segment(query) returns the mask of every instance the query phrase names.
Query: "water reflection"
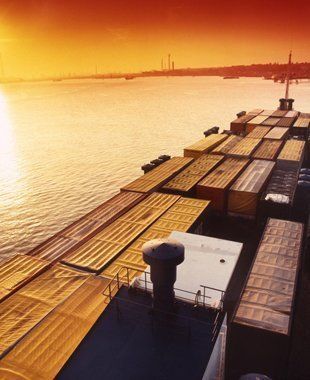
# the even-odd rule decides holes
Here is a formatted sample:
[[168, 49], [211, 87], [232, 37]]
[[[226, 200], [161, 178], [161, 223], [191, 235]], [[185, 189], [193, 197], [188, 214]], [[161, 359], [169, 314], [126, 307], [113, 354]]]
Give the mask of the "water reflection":
[[19, 199], [18, 195], [15, 199], [14, 195], [19, 193], [21, 183], [18, 181], [21, 177], [17, 161], [15, 141], [14, 131], [13, 130], [9, 115], [9, 110], [7, 104], [6, 98], [4, 93], [0, 90], [0, 179], [2, 191], [9, 194], [8, 201], [12, 205], [12, 201]]
[[[137, 78], [133, 81], [115, 80], [71, 81], [12, 84], [0, 85], [0, 255], [10, 256], [17, 252], [25, 253], [36, 245], [100, 204], [127, 183], [141, 175], [140, 165], [162, 154], [183, 155], [182, 148], [200, 139], [204, 130], [216, 124], [228, 130], [230, 122], [238, 111], [256, 108], [274, 109], [283, 93], [283, 85], [255, 78], [241, 78], [233, 83], [214, 77], [177, 77], [171, 78]], [[292, 86], [292, 96], [296, 99], [295, 108], [307, 113], [310, 94], [310, 83]]]

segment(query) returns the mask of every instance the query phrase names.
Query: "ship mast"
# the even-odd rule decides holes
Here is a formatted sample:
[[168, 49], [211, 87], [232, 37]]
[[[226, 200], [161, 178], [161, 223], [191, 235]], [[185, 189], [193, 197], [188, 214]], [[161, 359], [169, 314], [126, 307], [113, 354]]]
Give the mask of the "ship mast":
[[290, 76], [291, 60], [292, 55], [292, 51], [290, 51], [288, 64], [287, 67], [286, 83], [285, 100], [287, 101], [289, 98], [289, 92]]
[[282, 98], [281, 97], [280, 102], [279, 110], [292, 110], [293, 108], [294, 99], [290, 98], [289, 97], [289, 89], [291, 73], [291, 65], [292, 51], [290, 51], [289, 55], [289, 59], [287, 67], [286, 82], [285, 98]]

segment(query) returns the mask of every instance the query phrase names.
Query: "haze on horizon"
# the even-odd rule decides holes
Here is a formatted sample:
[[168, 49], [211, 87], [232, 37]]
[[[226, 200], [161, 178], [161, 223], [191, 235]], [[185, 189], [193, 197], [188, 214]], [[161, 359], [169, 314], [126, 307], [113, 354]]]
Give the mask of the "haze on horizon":
[[308, 20], [310, 15], [310, 2], [303, 0], [288, 1], [246, 0], [222, 0], [217, 1], [205, 0], [130, 0], [96, 0], [0, 0], [0, 49], [6, 76], [36, 77], [42, 75], [57, 75], [61, 73], [93, 73], [97, 64], [99, 72], [125, 72], [156, 69], [160, 69], [161, 58], [171, 52], [177, 68], [184, 67], [203, 67], [275, 62], [286, 62], [289, 49], [293, 49], [293, 61], [310, 61], [310, 24]]

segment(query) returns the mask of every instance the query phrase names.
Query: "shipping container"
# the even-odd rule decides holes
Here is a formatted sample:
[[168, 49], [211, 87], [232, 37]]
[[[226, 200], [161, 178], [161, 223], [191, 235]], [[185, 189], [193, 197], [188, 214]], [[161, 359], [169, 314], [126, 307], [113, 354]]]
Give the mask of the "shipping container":
[[229, 151], [231, 149], [240, 141], [242, 140], [242, 137], [233, 135], [231, 135], [222, 143], [214, 149], [213, 149], [211, 153], [213, 154], [226, 155]]
[[274, 117], [269, 117], [261, 124], [264, 125], [269, 126], [273, 126], [277, 125], [277, 123], [282, 119]]
[[295, 128], [309, 128], [310, 124], [310, 118], [306, 117], [304, 117], [300, 116], [296, 121], [293, 126]]
[[49, 269], [6, 299], [0, 303], [0, 358], [16, 345], [16, 343], [28, 333], [52, 311], [53, 309], [64, 301], [77, 289], [86, 281], [90, 275], [59, 264]]
[[279, 120], [279, 122], [275, 125], [278, 127], [285, 127], [289, 128], [293, 126], [295, 119], [294, 117], [284, 117]]
[[256, 114], [247, 114], [243, 116], [242, 116], [231, 122], [230, 126], [230, 130], [235, 133], [241, 133], [245, 132], [246, 125], [248, 122], [256, 117]]
[[162, 190], [166, 192], [178, 194], [183, 195], [194, 195], [195, 191], [195, 187], [198, 182], [220, 164], [224, 160], [224, 156], [209, 154], [207, 154], [200, 157], [192, 163], [175, 177], [163, 186]]
[[[142, 247], [144, 243], [154, 239], [165, 238], [169, 237], [170, 233], [174, 231], [201, 233], [201, 224], [205, 224], [206, 215], [210, 207], [210, 202], [205, 200], [192, 199], [188, 198], [181, 198], [150, 227], [101, 273], [102, 276], [113, 279], [118, 273], [121, 281], [130, 282], [144, 271], [147, 266], [144, 261], [142, 255]], [[127, 270], [128, 266], [131, 270]]]
[[254, 109], [250, 111], [249, 110], [248, 114], [258, 115], [264, 112], [264, 110], [262, 109]]
[[197, 197], [201, 199], [211, 200], [211, 205], [213, 209], [222, 212], [226, 211], [228, 190], [229, 188], [236, 179], [243, 171], [249, 163], [251, 161], [248, 159], [232, 158], [228, 158], [217, 168], [201, 181], [197, 184]]
[[39, 245], [26, 254], [38, 257], [42, 259], [54, 262], [58, 260], [68, 253], [72, 251], [85, 242], [135, 205], [145, 198], [145, 195], [133, 192], [124, 192], [116, 195], [99, 206], [92, 211], [73, 223]]
[[282, 118], [280, 117], [285, 117], [285, 115], [286, 115], [288, 111], [286, 110], [279, 110], [279, 109], [275, 111], [274, 112], [272, 115], [273, 117], [277, 117]]
[[265, 126], [257, 126], [245, 137], [250, 138], [256, 138], [260, 139], [262, 138], [270, 131], [271, 127]]
[[284, 169], [289, 167], [294, 168], [299, 168], [301, 167], [304, 155], [305, 146], [305, 142], [304, 141], [296, 140], [290, 140], [286, 141], [277, 159], [277, 167]]
[[277, 157], [283, 145], [283, 140], [273, 140], [265, 139], [255, 152], [252, 154], [252, 158], [255, 159], [272, 160], [272, 161], [276, 160]]
[[239, 379], [241, 375], [248, 373], [262, 373], [275, 380], [282, 380], [287, 378], [287, 368], [289, 352], [292, 322], [294, 311], [294, 303], [302, 243], [303, 225], [299, 223], [275, 219], [269, 219], [255, 257], [253, 265], [250, 271], [238, 305], [235, 311], [228, 333], [226, 376], [232, 380]]
[[299, 116], [303, 118], [308, 118], [309, 120], [310, 116], [310, 113], [300, 113]]
[[259, 114], [262, 116], [271, 116], [274, 112], [274, 110], [265, 110]]
[[251, 156], [261, 143], [263, 139], [249, 138], [245, 138], [243, 139], [232, 148], [228, 153], [228, 157], [232, 157], [247, 158], [251, 157]]
[[189, 157], [174, 157], [167, 161], [166, 161], [153, 169], [132, 182], [125, 186], [121, 188], [121, 191], [133, 191], [141, 193], [151, 193], [157, 190], [190, 164], [194, 160]]
[[68, 265], [91, 272], [100, 272], [108, 263], [112, 261], [123, 251], [157, 219], [175, 203], [180, 197], [176, 195], [153, 193], [139, 204], [112, 223], [69, 255], [62, 259], [62, 262]]
[[299, 112], [292, 110], [288, 111], [284, 116], [284, 117], [295, 118], [298, 116]]
[[20, 341], [0, 362], [0, 372], [6, 371], [15, 375], [11, 378], [28, 379], [54, 379], [107, 306], [110, 300], [105, 290], [111, 280], [97, 277], [91, 277], [77, 289], [62, 303], [58, 306]]
[[228, 200], [228, 213], [232, 215], [247, 217], [254, 219], [257, 215], [258, 206], [260, 198], [275, 165], [275, 163], [271, 161], [261, 160], [254, 160], [249, 165], [233, 184], [229, 189]]
[[282, 218], [284, 219], [291, 218], [293, 208], [296, 189], [297, 187], [299, 170], [297, 169], [287, 168], [283, 170], [275, 168], [266, 188], [261, 197], [259, 209], [259, 213], [262, 219], [269, 217]]
[[264, 123], [264, 121], [269, 117], [265, 116], [259, 115], [257, 116], [246, 123], [245, 130], [246, 133], [250, 133], [255, 127]]
[[279, 127], [273, 127], [264, 137], [264, 139], [271, 139], [282, 140], [286, 139], [289, 133], [289, 128]]
[[306, 137], [304, 138], [307, 138], [309, 134], [310, 124], [310, 117], [299, 116], [297, 120], [295, 122], [292, 128], [292, 134], [295, 135], [301, 135]]
[[198, 158], [203, 154], [211, 152], [215, 147], [219, 145], [225, 140], [229, 137], [225, 134], [211, 134], [205, 138], [200, 140], [196, 143], [191, 145], [184, 149], [184, 157], [191, 157], [196, 159]]
[[2, 301], [27, 283], [32, 280], [47, 269], [50, 264], [48, 261], [43, 260], [25, 255], [17, 254], [0, 266], [0, 302]]

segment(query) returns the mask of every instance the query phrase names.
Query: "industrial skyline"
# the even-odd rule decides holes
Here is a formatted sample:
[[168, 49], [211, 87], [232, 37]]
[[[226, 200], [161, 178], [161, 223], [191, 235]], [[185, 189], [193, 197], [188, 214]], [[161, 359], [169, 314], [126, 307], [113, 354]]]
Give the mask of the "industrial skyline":
[[167, 62], [164, 57], [161, 60], [161, 71], [168, 70], [168, 71], [175, 70], [175, 62], [173, 59], [171, 62], [171, 53], [168, 53], [167, 58]]
[[3, 55], [5, 74], [11, 77], [16, 76], [28, 78], [69, 72], [84, 73], [94, 70], [97, 63], [99, 72], [138, 72], [144, 70], [160, 69], [161, 57], [165, 56], [163, 64], [168, 70], [169, 66], [167, 54], [171, 53], [170, 64], [171, 69], [176, 57], [178, 67], [214, 67], [272, 62], [284, 62], [289, 49], [293, 48], [295, 60], [301, 62], [310, 60], [309, 42], [310, 28], [308, 17], [310, 10], [310, 3], [303, 0], [296, 0], [295, 2], [258, 0], [246, 1], [223, 0], [219, 2], [208, 0], [198, 0], [194, 2], [186, 0], [174, 1], [150, 0], [146, 2], [141, 0], [115, 2], [92, 0], [88, 2], [80, 0], [67, 0], [63, 2], [48, 0], [2, 0], [0, 11], [0, 51]]

